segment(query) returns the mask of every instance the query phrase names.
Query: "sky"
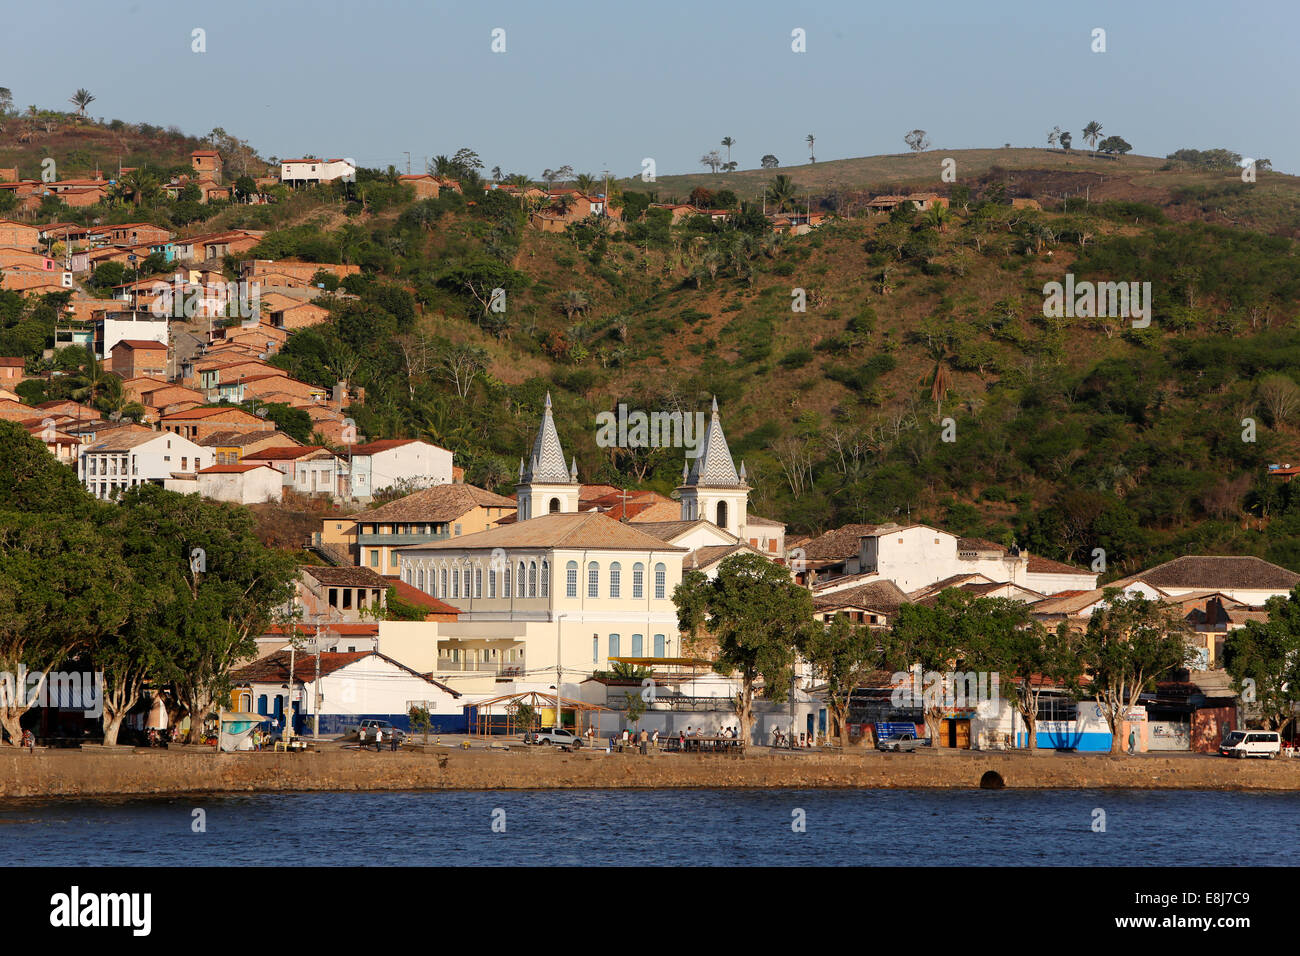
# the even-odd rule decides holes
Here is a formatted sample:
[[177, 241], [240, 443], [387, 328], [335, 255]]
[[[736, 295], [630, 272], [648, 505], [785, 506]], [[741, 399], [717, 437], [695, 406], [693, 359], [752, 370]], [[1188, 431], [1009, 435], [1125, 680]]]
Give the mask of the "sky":
[[[426, 158], [471, 146], [491, 168], [538, 177], [547, 167], [631, 177], [652, 157], [659, 175], [703, 171], [698, 159], [730, 135], [740, 168], [753, 168], [769, 152], [787, 166], [807, 162], [810, 132], [820, 161], [906, 151], [905, 132], [925, 128], [934, 149], [1045, 145], [1051, 127], [1072, 131], [1077, 149], [1090, 119], [1130, 142], [1136, 153], [1163, 156], [1179, 148], [1227, 147], [1249, 157], [1269, 157], [1278, 171], [1300, 172], [1300, 126], [1291, 120], [1300, 95], [1295, 49], [1300, 7], [1296, 0], [1094, 0], [1090, 2], [809, 0], [795, 4], [766, 0], [440, 1], [430, 0], [222, 0], [49, 0], [5, 17], [0, 44], [0, 85], [11, 88], [17, 106], [63, 107], [79, 86], [95, 94], [90, 116], [169, 126], [200, 136], [217, 127], [250, 142], [264, 157], [349, 157], [363, 166], [421, 169]], [[792, 51], [794, 30], [804, 30], [805, 52]], [[193, 52], [195, 29], [204, 30], [205, 52]], [[1105, 52], [1093, 52], [1097, 28], [1105, 30]]]

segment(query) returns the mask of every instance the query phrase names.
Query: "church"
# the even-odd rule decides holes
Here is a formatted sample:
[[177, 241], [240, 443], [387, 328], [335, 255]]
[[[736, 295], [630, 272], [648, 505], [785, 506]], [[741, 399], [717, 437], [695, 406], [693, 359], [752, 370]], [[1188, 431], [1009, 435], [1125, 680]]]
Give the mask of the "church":
[[437, 677], [462, 692], [489, 692], [505, 681], [549, 689], [560, 672], [564, 696], [577, 696], [577, 684], [598, 670], [609, 670], [612, 658], [672, 658], [683, 654], [672, 593], [688, 569], [714, 574], [721, 559], [740, 551], [754, 551], [770, 558], [784, 558], [784, 524], [749, 515], [745, 465], [737, 469], [726, 444], [716, 400], [698, 457], [683, 470], [678, 520], [663, 520], [663, 510], [650, 509], [642, 522], [622, 508], [619, 519], [588, 505], [574, 458], [567, 463], [548, 396], [528, 460], [520, 462], [516, 519], [478, 533], [398, 548], [401, 580], [459, 609], [458, 620], [437, 623]]

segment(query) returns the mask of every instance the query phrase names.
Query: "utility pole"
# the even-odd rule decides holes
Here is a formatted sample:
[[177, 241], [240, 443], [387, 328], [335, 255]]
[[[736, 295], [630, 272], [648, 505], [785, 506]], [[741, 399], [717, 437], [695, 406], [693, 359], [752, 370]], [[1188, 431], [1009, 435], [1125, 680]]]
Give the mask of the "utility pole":
[[557, 616], [557, 642], [556, 665], [556, 699], [555, 730], [562, 729], [561, 694], [561, 678], [562, 674], [561, 661], [561, 622], [566, 615], [562, 613]]
[[404, 151], [407, 160], [406, 164], [408, 176], [411, 172], [411, 155], [409, 151]]
[[285, 712], [285, 725], [282, 739], [286, 752], [293, 735], [292, 723], [293, 687], [295, 664], [296, 640], [296, 622], [291, 622], [290, 626], [294, 629], [290, 643], [290, 662], [287, 685], [288, 691]]
[[320, 683], [320, 664], [321, 642], [320, 625], [319, 622], [316, 626], [316, 643], [314, 693], [313, 710], [313, 737], [319, 738]]

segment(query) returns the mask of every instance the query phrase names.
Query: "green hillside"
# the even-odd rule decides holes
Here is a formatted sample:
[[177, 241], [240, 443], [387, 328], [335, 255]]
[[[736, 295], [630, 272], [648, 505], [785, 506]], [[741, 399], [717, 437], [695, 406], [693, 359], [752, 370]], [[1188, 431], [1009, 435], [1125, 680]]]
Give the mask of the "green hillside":
[[[592, 222], [552, 235], [527, 228], [525, 209], [502, 193], [478, 189], [419, 202], [389, 174], [362, 171], [357, 184], [306, 191], [281, 206], [214, 209], [222, 224], [272, 229], [255, 256], [360, 263], [364, 274], [345, 283], [359, 298], [335, 302], [331, 324], [294, 334], [276, 362], [302, 380], [325, 385], [344, 377], [366, 388], [366, 404], [352, 413], [369, 436], [423, 436], [455, 450], [471, 481], [508, 493], [550, 389], [565, 450], [577, 457], [582, 480], [672, 491], [683, 468], [680, 450], [627, 451], [596, 446], [596, 414], [626, 401], [633, 410], [701, 410], [717, 395], [733, 453], [748, 464], [752, 509], [810, 534], [847, 521], [922, 520], [1085, 564], [1103, 547], [1111, 577], [1187, 551], [1256, 553], [1300, 570], [1300, 505], [1263, 473], [1271, 461], [1300, 461], [1300, 356], [1297, 179], [1268, 171], [1248, 185], [1237, 173], [1142, 157], [1107, 159], [1043, 150], [957, 150], [957, 184], [939, 181], [939, 152], [620, 184], [625, 210], [698, 186], [752, 193], [775, 174], [791, 174], [814, 208], [833, 210], [840, 192], [918, 187], [952, 195], [950, 215], [842, 217], [803, 237], [777, 237], [751, 209], [726, 225], [693, 220], [672, 228], [652, 211], [619, 233]], [[1044, 317], [1044, 286], [1069, 272], [1082, 279], [1152, 283], [1151, 327], [1113, 320]], [[43, 318], [0, 292], [0, 354], [31, 353]], [[165, 199], [110, 214], [167, 219]], [[505, 313], [486, 312], [482, 304], [497, 287], [507, 290]], [[1017, 195], [1039, 199], [1043, 212], [1011, 208]], [[1242, 419], [1254, 419], [1256, 441], [1242, 441]], [[800, 288], [808, 309], [791, 311]]]

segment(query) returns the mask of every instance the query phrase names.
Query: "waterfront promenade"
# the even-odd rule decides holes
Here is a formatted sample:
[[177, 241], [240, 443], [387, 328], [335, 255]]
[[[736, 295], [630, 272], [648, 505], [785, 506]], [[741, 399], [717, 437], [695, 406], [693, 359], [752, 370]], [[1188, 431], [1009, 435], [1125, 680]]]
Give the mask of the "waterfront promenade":
[[606, 754], [604, 750], [567, 752], [512, 743], [462, 748], [444, 745], [377, 753], [326, 741], [301, 754], [269, 753], [214, 754], [210, 749], [133, 750], [129, 748], [37, 751], [0, 751], [0, 797], [97, 796], [202, 792], [455, 790], [681, 788], [973, 788], [1002, 785], [1014, 789], [1066, 789], [1083, 788], [1300, 790], [1300, 760], [1237, 760], [1194, 754], [1119, 756], [1089, 754], [947, 751], [889, 754], [866, 751], [836, 752], [751, 750], [743, 756], [695, 754]]

